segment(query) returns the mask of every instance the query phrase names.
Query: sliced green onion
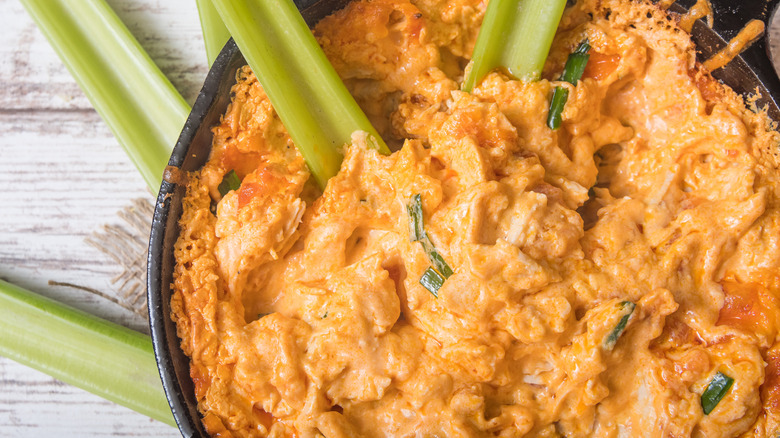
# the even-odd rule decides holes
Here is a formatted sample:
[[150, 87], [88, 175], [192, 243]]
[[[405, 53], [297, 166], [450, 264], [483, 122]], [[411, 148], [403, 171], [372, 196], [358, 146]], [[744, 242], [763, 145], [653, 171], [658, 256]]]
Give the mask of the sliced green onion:
[[438, 293], [440, 289], [443, 285], [445, 278], [435, 270], [431, 267], [428, 267], [418, 282], [427, 289], [434, 297], [438, 298]]
[[376, 146], [381, 153], [389, 154], [389, 150], [366, 116], [349, 93], [317, 42], [292, 0], [214, 0], [214, 6], [262, 85], [296, 146], [300, 150], [317, 182], [324, 189], [328, 179], [338, 172], [342, 159], [340, 148], [352, 142], [352, 134], [358, 130], [368, 133], [368, 144]]
[[562, 123], [562, 113], [569, 96], [569, 89], [562, 87], [557, 87], [554, 89], [548, 113], [547, 125], [550, 129], [555, 130], [559, 129]]
[[151, 190], [156, 194], [159, 189], [171, 150], [191, 109], [104, 0], [21, 0], [23, 4], [89, 99], [140, 172]]
[[472, 56], [472, 63], [466, 74], [462, 89], [470, 93], [480, 80], [491, 71], [497, 68], [504, 68], [510, 75], [519, 80], [530, 82], [539, 80], [555, 34], [566, 4], [566, 0], [491, 0], [488, 5]]
[[583, 75], [589, 59], [589, 51], [591, 47], [588, 41], [584, 39], [578, 46], [573, 53], [570, 54], [568, 58], [561, 76], [560, 80], [576, 85]]
[[442, 275], [445, 279], [450, 277], [453, 273], [452, 269], [446, 262], [438, 251], [426, 235], [424, 239], [421, 242], [426, 253], [431, 263], [436, 271]]
[[229, 33], [213, 5], [211, 0], [197, 0], [197, 6], [209, 65], [212, 65], [214, 61], [230, 37]]
[[422, 244], [424, 250], [429, 260], [433, 266], [428, 268], [418, 282], [431, 292], [434, 296], [438, 298], [438, 291], [446, 279], [452, 275], [453, 271], [432, 243], [424, 229], [424, 223], [421, 196], [420, 194], [414, 194], [406, 208], [409, 216], [410, 232], [410, 238], [413, 242], [418, 241]]
[[635, 304], [629, 301], [624, 301], [619, 304], [619, 311], [622, 316], [618, 323], [610, 333], [605, 338], [603, 342], [603, 348], [608, 351], [613, 350], [619, 338], [624, 331], [631, 316], [636, 306]]
[[[581, 79], [588, 61], [590, 46], [587, 40], [584, 40], [573, 53], [569, 55], [562, 74], [559, 80], [568, 82], [574, 85]], [[569, 89], [562, 87], [555, 87], [548, 113], [547, 126], [554, 130], [560, 128], [562, 121], [562, 114], [569, 95]]]
[[453, 273], [451, 268], [440, 254], [431, 241], [424, 228], [424, 222], [421, 195], [419, 193], [412, 196], [410, 202], [407, 206], [407, 211], [409, 216], [410, 236], [410, 240], [414, 242], [420, 241], [434, 269], [445, 279], [450, 277]]
[[218, 186], [218, 190], [221, 196], [225, 196], [228, 192], [240, 189], [241, 181], [234, 170], [230, 170], [223, 178], [221, 182]]
[[170, 425], [175, 426], [168, 403], [162, 388], [150, 338], [142, 334], [56, 302], [0, 280], [0, 354], [77, 387]]
[[422, 240], [426, 237], [424, 229], [423, 212], [422, 207], [421, 194], [416, 194], [411, 197], [410, 203], [407, 206], [407, 211], [409, 216], [410, 232], [410, 238], [413, 242]]
[[715, 408], [723, 398], [731, 387], [734, 381], [734, 379], [720, 372], [717, 372], [701, 396], [701, 405], [705, 415], [709, 415]]

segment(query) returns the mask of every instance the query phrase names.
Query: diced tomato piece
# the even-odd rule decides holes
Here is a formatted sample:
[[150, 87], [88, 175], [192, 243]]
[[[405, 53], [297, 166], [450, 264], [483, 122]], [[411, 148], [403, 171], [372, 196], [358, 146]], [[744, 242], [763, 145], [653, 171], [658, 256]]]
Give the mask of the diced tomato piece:
[[239, 204], [239, 208], [242, 208], [250, 202], [252, 198], [262, 192], [262, 186], [257, 183], [244, 183], [241, 187], [238, 193]]
[[234, 170], [240, 179], [242, 179], [247, 175], [254, 171], [261, 163], [262, 159], [262, 154], [255, 152], [242, 152], [235, 145], [231, 145], [224, 148], [221, 152], [220, 161], [223, 168], [227, 171]]
[[718, 325], [727, 325], [750, 332], [769, 334], [774, 328], [772, 311], [766, 306], [772, 304], [771, 297], [765, 287], [758, 283], [741, 283], [725, 279], [721, 284], [725, 294], [725, 302], [719, 313]]
[[242, 208], [251, 202], [252, 199], [260, 195], [274, 193], [279, 191], [280, 186], [285, 180], [276, 174], [269, 167], [265, 167], [248, 176], [242, 183], [241, 187], [238, 192], [239, 208]]
[[589, 54], [590, 55], [582, 78], [591, 78], [597, 80], [601, 80], [607, 77], [617, 69], [621, 58], [620, 55], [607, 55], [591, 50]]

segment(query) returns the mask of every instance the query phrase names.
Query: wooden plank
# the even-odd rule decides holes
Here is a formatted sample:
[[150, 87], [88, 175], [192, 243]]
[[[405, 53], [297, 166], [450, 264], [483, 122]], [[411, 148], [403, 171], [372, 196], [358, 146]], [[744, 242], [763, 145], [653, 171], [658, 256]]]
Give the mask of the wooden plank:
[[49, 286], [48, 281], [71, 283], [112, 293], [110, 280], [121, 272], [114, 261], [83, 241], [104, 224], [121, 222], [115, 213], [137, 197], [152, 198], [143, 182], [96, 113], [86, 111], [46, 111], [20, 112], [0, 115], [0, 136], [4, 142], [4, 157], [0, 164], [0, 187], [11, 188], [0, 192], [0, 203], [3, 211], [0, 235], [0, 276], [32, 290], [39, 291], [73, 305], [135, 328], [144, 328], [145, 322], [121, 309], [75, 289]]
[[[0, 107], [0, 277], [30, 289], [137, 330], [148, 331], [143, 317], [84, 290], [60, 285], [66, 283], [97, 290], [109, 296], [119, 296], [119, 284], [111, 282], [123, 271], [115, 260], [84, 240], [107, 225], [126, 226], [117, 213], [140, 198], [150, 203], [153, 198], [131, 163], [18, 1], [0, 0]], [[0, 358], [0, 436], [30, 437], [61, 436], [65, 437], [178, 436], [177, 430], [70, 386], [4, 358]], [[189, 103], [194, 101], [207, 71], [206, 61], [195, 4], [190, 0], [108, 0], [111, 5]]]
[[[91, 105], [71, 77], [43, 36], [26, 14], [20, 3], [14, 0], [0, 0], [4, 12], [0, 17], [0, 30], [3, 40], [0, 50], [0, 106], [3, 110], [14, 109], [90, 109]], [[157, 64], [188, 102], [192, 103], [197, 95], [207, 72], [206, 59], [195, 5], [189, 0], [173, 0], [164, 2], [145, 0], [113, 0], [108, 2]]]
[[0, 358], [0, 373], [3, 377], [0, 395], [0, 436], [9, 437], [128, 437], [173, 437], [180, 436], [177, 429], [115, 405], [103, 399], [60, 382], [53, 381], [49, 377], [4, 358]]

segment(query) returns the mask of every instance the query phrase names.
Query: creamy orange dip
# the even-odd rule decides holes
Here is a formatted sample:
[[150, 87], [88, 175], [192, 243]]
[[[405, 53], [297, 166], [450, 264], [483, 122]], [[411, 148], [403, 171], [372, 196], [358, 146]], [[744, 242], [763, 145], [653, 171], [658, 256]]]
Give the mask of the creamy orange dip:
[[[355, 134], [339, 173], [321, 194], [251, 70], [240, 70], [232, 103], [215, 133], [209, 163], [189, 178], [176, 254], [173, 314], [191, 369], [203, 422], [213, 436], [383, 437], [648, 436], [776, 436], [780, 430], [780, 231], [778, 137], [763, 114], [748, 112], [741, 98], [697, 67], [691, 38], [665, 13], [649, 3], [608, 0], [582, 0], [566, 10], [540, 82], [522, 83], [493, 72], [470, 94], [458, 91], [487, 2], [474, 0], [359, 0], [320, 22], [314, 32], [334, 66], [395, 153], [382, 157]], [[435, 295], [419, 282], [432, 263], [421, 242], [411, 240], [409, 203], [419, 193], [426, 235], [453, 272]], [[557, 81], [567, 57], [585, 37], [593, 45], [584, 78], [575, 86]], [[571, 89], [559, 131], [545, 125], [554, 86]], [[734, 380], [708, 415], [704, 413], [703, 396], [718, 373]], [[242, 179], [240, 188], [221, 196], [217, 186], [231, 169]]]

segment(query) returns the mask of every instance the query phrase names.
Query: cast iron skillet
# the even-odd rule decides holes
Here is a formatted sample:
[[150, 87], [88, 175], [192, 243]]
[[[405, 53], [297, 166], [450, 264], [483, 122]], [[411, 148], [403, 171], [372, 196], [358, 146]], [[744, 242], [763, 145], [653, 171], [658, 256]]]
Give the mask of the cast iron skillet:
[[[178, 221], [182, 212], [182, 199], [185, 193], [185, 186], [163, 180], [157, 201], [151, 231], [148, 260], [148, 297], [151, 334], [162, 383], [174, 417], [184, 437], [207, 437], [200, 418], [189, 372], [189, 360], [182, 351], [170, 310], [171, 287], [174, 262], [173, 248], [179, 232]], [[187, 172], [198, 170], [208, 159], [212, 140], [211, 127], [219, 123], [220, 117], [225, 112], [230, 99], [230, 89], [235, 83], [235, 71], [246, 63], [234, 42], [230, 40], [223, 49], [210, 70], [171, 156], [169, 165]], [[739, 93], [746, 95], [759, 92], [758, 106], [765, 106], [773, 120], [780, 120], [780, 112], [776, 99], [780, 99], [780, 83], [767, 56], [766, 46], [763, 38], [725, 67], [712, 73], [714, 77], [726, 83]], [[726, 44], [724, 39], [731, 39], [752, 17], [766, 21], [779, 0], [756, 0], [739, 4], [730, 0], [712, 0], [715, 15], [714, 32], [698, 20], [693, 29], [693, 36], [699, 48], [700, 59], [706, 59]], [[295, 0], [305, 19], [311, 25], [330, 13], [343, 7], [350, 0]], [[680, 12], [691, 6], [696, 0], [682, 0], [670, 10]]]

